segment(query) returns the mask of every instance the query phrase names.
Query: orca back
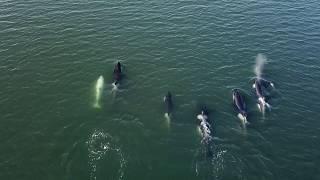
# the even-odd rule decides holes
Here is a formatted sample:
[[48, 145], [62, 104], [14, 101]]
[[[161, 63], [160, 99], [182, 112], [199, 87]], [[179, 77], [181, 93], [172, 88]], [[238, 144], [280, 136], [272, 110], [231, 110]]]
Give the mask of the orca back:
[[118, 62], [115, 66], [113, 73], [113, 78], [115, 82], [119, 82], [121, 80], [122, 76], [122, 70], [120, 62]]
[[172, 100], [172, 96], [170, 92], [169, 91], [165, 97], [164, 96], [164, 100], [166, 107], [166, 109], [167, 113], [171, 113], [172, 111], [173, 105]]
[[263, 97], [263, 94], [262, 85], [260, 81], [261, 80], [256, 80], [255, 83], [255, 87], [256, 95], [259, 97]]

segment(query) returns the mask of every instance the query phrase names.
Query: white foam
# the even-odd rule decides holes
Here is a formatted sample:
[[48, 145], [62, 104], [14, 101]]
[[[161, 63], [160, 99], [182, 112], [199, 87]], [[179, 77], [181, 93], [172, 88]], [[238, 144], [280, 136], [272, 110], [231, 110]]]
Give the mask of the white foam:
[[124, 170], [126, 165], [126, 161], [120, 148], [120, 147], [117, 146], [115, 141], [112, 136], [107, 133], [101, 132], [103, 131], [99, 131], [95, 130], [87, 142], [89, 154], [89, 163], [91, 167], [90, 179], [96, 179], [97, 169], [98, 162], [103, 158], [106, 158], [106, 155], [110, 153], [115, 153], [112, 155], [114, 155], [118, 156], [120, 165], [118, 172], [118, 179], [122, 179], [124, 174]]
[[[220, 148], [216, 146], [215, 146], [210, 147], [210, 148], [212, 152], [212, 156], [209, 157], [205, 154], [202, 153], [205, 151], [201, 151], [201, 146], [200, 149], [196, 152], [195, 156], [194, 165], [195, 174], [196, 176], [207, 177], [211, 177], [208, 179], [221, 179], [222, 176], [225, 172], [225, 159], [227, 154], [227, 150], [219, 150]], [[203, 158], [203, 155], [205, 155], [205, 158]]]
[[211, 134], [211, 126], [208, 122], [207, 120], [208, 118], [207, 116], [203, 114], [199, 114], [197, 117], [200, 121], [200, 128], [203, 139], [202, 140], [203, 143], [206, 143], [212, 139]]

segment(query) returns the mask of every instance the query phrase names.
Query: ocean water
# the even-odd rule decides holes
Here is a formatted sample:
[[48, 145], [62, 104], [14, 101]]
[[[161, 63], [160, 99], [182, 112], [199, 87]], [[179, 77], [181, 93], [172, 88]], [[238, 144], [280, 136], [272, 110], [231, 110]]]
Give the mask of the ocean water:
[[[190, 0], [182, 1], [155, 0], [143, 1], [111, 0], [63, 0], [59, 1], [39, 0], [0, 0], [0, 11], [0, 180], [7, 180], [46, 180], [114, 180], [162, 180], [166, 179], [263, 180], [315, 180], [320, 179], [320, 127], [319, 114], [320, 100], [319, 95], [320, 81], [320, 1], [276, 1], [258, 0], [229, 1]], [[255, 60], [259, 52], [267, 57], [263, 77], [274, 82], [276, 88], [268, 94], [272, 108], [263, 115], [259, 112], [252, 86]], [[213, 140], [209, 147], [201, 143], [201, 137], [197, 130], [196, 116], [203, 105], [209, 108]], [[232, 88], [241, 88], [248, 106], [250, 126], [243, 128], [232, 105]], [[125, 76], [118, 91], [112, 93], [112, 73], [114, 65], [118, 60], [123, 64]], [[169, 122], [164, 116], [163, 96], [169, 91], [173, 93], [174, 112]], [[104, 89], [100, 100], [101, 108], [94, 108], [95, 84], [100, 75], [104, 76]], [[213, 152], [209, 156], [205, 151], [208, 147]]]

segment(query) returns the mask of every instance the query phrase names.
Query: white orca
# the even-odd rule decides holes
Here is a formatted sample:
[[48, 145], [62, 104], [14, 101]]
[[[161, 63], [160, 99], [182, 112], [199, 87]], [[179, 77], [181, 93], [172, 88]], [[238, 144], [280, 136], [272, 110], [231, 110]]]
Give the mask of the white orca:
[[104, 79], [102, 75], [101, 75], [96, 82], [95, 91], [95, 101], [94, 106], [95, 108], [99, 108], [101, 107], [100, 104], [100, 100], [102, 95], [104, 84]]

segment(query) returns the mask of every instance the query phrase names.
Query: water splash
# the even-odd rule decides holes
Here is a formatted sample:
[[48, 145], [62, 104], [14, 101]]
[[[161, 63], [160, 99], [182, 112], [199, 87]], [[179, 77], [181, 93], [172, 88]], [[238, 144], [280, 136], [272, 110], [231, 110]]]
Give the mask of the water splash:
[[256, 58], [256, 63], [254, 69], [255, 75], [256, 73], [257, 78], [261, 78], [264, 66], [267, 62], [267, 60], [266, 56], [262, 54], [258, 54]]
[[210, 171], [212, 167], [211, 163], [211, 159], [216, 156], [217, 151], [214, 148], [213, 140], [210, 123], [208, 121], [208, 117], [203, 112], [196, 117], [199, 121], [199, 126], [197, 127], [198, 131], [202, 137], [201, 144], [199, 148], [196, 152], [194, 162], [194, 167], [196, 175], [197, 176], [201, 176], [207, 177], [209, 174], [209, 176], [213, 176]]
[[112, 153], [118, 157], [120, 166], [117, 173], [118, 175], [118, 179], [120, 180], [123, 178], [124, 174], [124, 170], [126, 166], [127, 161], [126, 161], [122, 152], [121, 148], [117, 146], [115, 141], [113, 137], [107, 133], [105, 133], [101, 131], [95, 130], [93, 134], [92, 134], [87, 142], [89, 154], [89, 163], [91, 168], [90, 179], [92, 180], [96, 180], [97, 178], [96, 173], [97, 175], [97, 168], [98, 162], [104, 158]]
[[225, 161], [224, 156], [227, 151], [228, 150], [221, 150], [223, 151], [219, 151], [215, 154], [216, 155], [212, 157], [211, 161], [212, 169], [212, 173], [215, 178], [215, 179], [219, 179], [222, 174], [223, 174], [223, 170], [225, 169]]
[[113, 99], [115, 99], [117, 95], [117, 93], [119, 90], [119, 82], [117, 86], [117, 83], [116, 85], [114, 81], [111, 85], [112, 89], [111, 88], [110, 94], [111, 94]]
[[203, 121], [200, 123], [200, 127], [202, 131], [201, 131], [203, 136], [202, 143], [208, 144], [209, 141], [212, 140], [211, 132], [210, 128], [211, 130], [211, 128], [210, 124], [206, 121]]
[[212, 147], [213, 152], [212, 156], [203, 156], [203, 150], [202, 152], [200, 148], [195, 155], [196, 158], [194, 166], [195, 173], [197, 177], [208, 179], [208, 178], [213, 179], [219, 179], [223, 176], [225, 167], [225, 155], [227, 152], [227, 150], [219, 150], [216, 148]]
[[200, 121], [199, 127], [200, 133], [202, 136], [202, 141], [200, 142], [207, 144], [212, 140], [211, 131], [211, 126], [208, 121], [208, 117], [207, 116], [203, 114], [199, 114], [197, 117], [198, 121], [199, 119]]
[[110, 91], [114, 92], [112, 91], [117, 91], [119, 88], [119, 83], [114, 82], [110, 85], [112, 85], [112, 90]]

